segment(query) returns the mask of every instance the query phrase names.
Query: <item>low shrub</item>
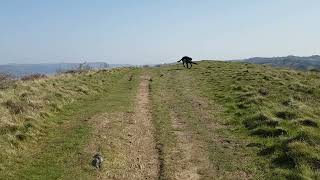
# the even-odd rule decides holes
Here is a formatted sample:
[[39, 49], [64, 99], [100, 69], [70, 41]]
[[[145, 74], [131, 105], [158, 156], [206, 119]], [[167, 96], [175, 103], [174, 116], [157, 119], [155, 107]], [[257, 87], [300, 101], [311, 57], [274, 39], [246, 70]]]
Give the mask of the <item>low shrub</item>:
[[0, 73], [0, 89], [6, 89], [10, 87], [15, 83], [15, 79], [14, 76], [13, 76], [9, 74], [4, 73]]
[[33, 74], [24, 76], [20, 79], [23, 81], [30, 81], [40, 79], [46, 78], [48, 77], [44, 74], [42, 74], [36, 73], [38, 74]]
[[3, 103], [9, 110], [12, 114], [19, 114], [23, 112], [24, 112], [25, 108], [23, 104], [17, 101], [9, 100], [8, 100]]

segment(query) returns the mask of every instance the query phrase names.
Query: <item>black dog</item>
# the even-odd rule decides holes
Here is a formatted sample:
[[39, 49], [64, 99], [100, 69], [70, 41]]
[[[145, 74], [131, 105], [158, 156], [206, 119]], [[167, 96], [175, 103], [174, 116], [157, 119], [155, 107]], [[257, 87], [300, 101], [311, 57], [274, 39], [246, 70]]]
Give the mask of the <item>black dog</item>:
[[[183, 62], [183, 66], [188, 68], [189, 70], [192, 66], [192, 64], [198, 64], [194, 62], [192, 62], [192, 58], [188, 57], [189, 56], [185, 56], [180, 60], [176, 62], [181, 62], [182, 61]], [[186, 67], [185, 65], [186, 63]]]

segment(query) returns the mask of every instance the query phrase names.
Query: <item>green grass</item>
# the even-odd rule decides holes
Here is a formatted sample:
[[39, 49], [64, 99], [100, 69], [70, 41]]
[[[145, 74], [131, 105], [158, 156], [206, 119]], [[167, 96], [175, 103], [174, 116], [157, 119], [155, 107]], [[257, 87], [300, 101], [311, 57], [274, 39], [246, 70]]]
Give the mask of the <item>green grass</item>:
[[[222, 105], [225, 109], [225, 116], [233, 120], [231, 123], [236, 129], [235, 133], [242, 134], [242, 137], [248, 138], [254, 143], [262, 144], [259, 148], [255, 148], [262, 163], [266, 158], [270, 171], [267, 176], [275, 178], [293, 178], [302, 179], [307, 177], [315, 179], [320, 178], [319, 170], [320, 160], [318, 154], [320, 136], [319, 129], [315, 126], [320, 123], [319, 119], [320, 88], [320, 74], [313, 72], [304, 72], [291, 70], [271, 68], [271, 67], [247, 64], [220, 62], [211, 62], [203, 61], [200, 66], [190, 71], [190, 76], [197, 78], [195, 86], [201, 91], [203, 96]], [[309, 120], [307, 125], [299, 122]]]
[[[93, 179], [96, 175], [94, 170], [90, 166], [90, 157], [85, 157], [82, 153], [83, 149], [90, 139], [92, 128], [89, 123], [88, 119], [97, 114], [109, 112], [125, 112], [131, 109], [133, 100], [137, 85], [137, 79], [128, 81], [131, 74], [137, 75], [139, 70], [122, 69], [103, 72], [99, 72], [91, 76], [84, 75], [78, 79], [72, 78], [68, 81], [62, 78], [65, 84], [74, 84], [73, 88], [77, 89], [81, 87], [83, 81], [91, 81], [91, 83], [84, 86], [86, 90], [91, 92], [98, 80], [105, 82], [98, 88], [100, 92], [94, 93], [90, 93], [80, 96], [72, 102], [61, 107], [58, 112], [47, 111], [48, 115], [41, 120], [45, 122], [37, 128], [42, 133], [35, 137], [21, 131], [23, 135], [23, 140], [17, 136], [17, 141], [22, 141], [23, 145], [18, 145], [15, 148], [15, 154], [8, 158], [6, 152], [2, 152], [1, 168], [0, 179], [72, 179], [76, 177], [80, 179]], [[32, 128], [32, 124], [26, 124], [24, 128]], [[72, 91], [71, 87], [65, 87]], [[51, 82], [49, 79], [46, 83]], [[76, 87], [77, 83], [80, 87]], [[51, 93], [48, 89], [48, 94]]]
[[[152, 87], [156, 111], [155, 119], [163, 124], [155, 123], [159, 130], [159, 141], [165, 145], [175, 143], [170, 134], [162, 135], [162, 132], [170, 131], [170, 123], [164, 123], [160, 118], [168, 120], [166, 109], [174, 107], [185, 118], [190, 119], [190, 127], [195, 131], [200, 134], [202, 139], [209, 140], [212, 134], [205, 125], [205, 121], [199, 119], [199, 112], [191, 106], [192, 102], [190, 98], [193, 94], [206, 99], [215, 112], [215, 105], [221, 106], [221, 112], [214, 115], [214, 119], [224, 126], [214, 133], [222, 137], [229, 138], [243, 145], [234, 157], [228, 151], [220, 150], [218, 145], [208, 144], [208, 150], [211, 154], [211, 160], [214, 165], [219, 158], [218, 164], [226, 171], [232, 171], [238, 168], [250, 173], [256, 178], [277, 179], [303, 179], [307, 178], [320, 179], [320, 169], [319, 148], [320, 133], [319, 129], [320, 117], [320, 74], [316, 72], [306, 72], [274, 68], [266, 66], [240, 63], [233, 63], [214, 61], [201, 61], [198, 66], [194, 66], [191, 70], [185, 69], [180, 65], [163, 66], [159, 68], [154, 68], [155, 76]], [[240, 157], [249, 157], [242, 163], [235, 160]], [[163, 97], [170, 96], [161, 101], [156, 100], [161, 92]], [[172, 138], [170, 143], [162, 139]]]
[[164, 90], [167, 87], [165, 81], [159, 81], [159, 72], [150, 72], [152, 75], [152, 81], [149, 86], [150, 90], [152, 106], [152, 117], [155, 128], [156, 133], [155, 137], [159, 154], [160, 172], [159, 174], [161, 179], [170, 179], [174, 171], [175, 167], [172, 161], [173, 161], [171, 157], [172, 155], [171, 153], [176, 143], [176, 139], [173, 132], [173, 128], [171, 125], [171, 120], [169, 115], [170, 111], [167, 102], [170, 98], [167, 95]]
[[[257, 168], [255, 164], [245, 163], [251, 159], [251, 157], [245, 157], [252, 152], [246, 151], [243, 139], [236, 139], [231, 133], [227, 132], [228, 126], [224, 126], [228, 122], [223, 115], [221, 107], [214, 102], [208, 102], [202, 98], [201, 93], [196, 87], [197, 84], [196, 79], [189, 70], [174, 66], [157, 68], [152, 69], [153, 74], [153, 78], [151, 86], [151, 90], [153, 106], [153, 118], [157, 132], [156, 136], [161, 149], [160, 157], [162, 165], [162, 171], [161, 178], [166, 179], [170, 179], [174, 178], [174, 173], [176, 169], [176, 148], [177, 140], [173, 132], [172, 121], [170, 118], [170, 113], [175, 113], [177, 117], [185, 122], [187, 132], [193, 135], [200, 142], [204, 142], [207, 153], [213, 169], [200, 168], [198, 173], [204, 177], [211, 178], [216, 177], [235, 178], [237, 173], [241, 171], [251, 174], [254, 173], [258, 177], [263, 177], [262, 172]], [[238, 147], [227, 147], [222, 143], [216, 143], [216, 141], [227, 142], [236, 142]], [[204, 111], [199, 110], [208, 103], [208, 107]]]
[[[179, 65], [162, 66], [154, 68], [132, 69], [125, 68], [108, 71], [94, 71], [78, 74], [67, 74], [33, 81], [17, 82], [9, 88], [0, 90], [0, 158], [0, 179], [78, 179], [94, 179], [97, 175], [87, 162], [91, 157], [83, 151], [92, 135], [93, 128], [87, 120], [94, 115], [105, 112], [115, 113], [132, 111], [137, 85], [137, 74], [147, 71], [153, 76], [150, 85], [151, 111], [156, 132], [155, 136], [159, 154], [161, 179], [172, 179], [179, 162], [177, 150], [178, 138], [174, 132], [172, 114], [185, 123], [182, 130], [189, 133], [198, 144], [208, 155], [211, 168], [200, 168], [198, 172], [203, 178], [218, 177], [233, 178], [243, 176], [256, 179], [320, 179], [320, 72], [306, 72], [275, 68], [259, 65], [213, 61], [202, 61], [191, 69], [186, 69]], [[122, 129], [119, 125], [117, 132]], [[201, 162], [190, 162], [196, 164]]]

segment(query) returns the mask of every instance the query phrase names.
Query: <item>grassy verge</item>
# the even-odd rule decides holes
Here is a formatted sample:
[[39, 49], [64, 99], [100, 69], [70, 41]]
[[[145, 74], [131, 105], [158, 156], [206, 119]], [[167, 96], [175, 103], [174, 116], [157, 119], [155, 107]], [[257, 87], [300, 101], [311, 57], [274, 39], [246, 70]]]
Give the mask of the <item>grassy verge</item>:
[[[100, 72], [100, 74], [89, 76], [85, 76], [79, 79], [72, 79], [74, 82], [64, 81], [68, 84], [76, 84], [80, 81], [92, 81], [87, 87], [89, 91], [97, 88], [96, 93], [90, 93], [79, 97], [71, 103], [63, 106], [59, 112], [53, 112], [50, 116], [43, 119], [45, 123], [38, 128], [41, 133], [41, 137], [37, 137], [36, 142], [31, 141], [35, 139], [31, 137], [25, 140], [24, 145], [16, 149], [16, 155], [3, 161], [0, 175], [0, 179], [75, 179], [90, 179], [94, 177], [94, 171], [91, 169], [81, 169], [84, 167], [89, 167], [90, 157], [85, 157], [82, 153], [83, 149], [88, 142], [92, 129], [88, 122], [89, 118], [97, 114], [104, 112], [114, 112], [127, 111], [132, 105], [132, 98], [136, 89], [137, 81], [130, 78], [131, 74], [137, 74], [138, 70], [121, 69], [110, 72]], [[73, 91], [71, 88], [77, 86], [68, 86], [69, 91]], [[97, 84], [97, 82], [103, 82], [102, 84]]]

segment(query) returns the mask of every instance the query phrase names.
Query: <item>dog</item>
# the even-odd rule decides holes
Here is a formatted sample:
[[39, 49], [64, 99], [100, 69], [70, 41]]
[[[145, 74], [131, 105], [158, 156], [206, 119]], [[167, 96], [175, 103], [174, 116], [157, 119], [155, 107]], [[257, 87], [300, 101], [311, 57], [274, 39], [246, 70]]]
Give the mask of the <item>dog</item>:
[[[188, 68], [189, 70], [192, 66], [192, 64], [198, 64], [194, 62], [192, 62], [192, 58], [187, 56], [185, 56], [180, 60], [176, 62], [181, 62], [182, 61], [183, 62], [183, 66]], [[186, 63], [186, 67], [185, 65]], [[189, 66], [190, 64], [190, 68]]]
[[102, 164], [103, 160], [103, 158], [101, 154], [98, 153], [93, 156], [92, 164], [91, 162], [92, 166], [93, 166], [98, 169], [101, 169]]

